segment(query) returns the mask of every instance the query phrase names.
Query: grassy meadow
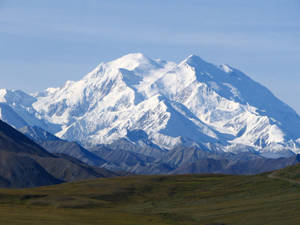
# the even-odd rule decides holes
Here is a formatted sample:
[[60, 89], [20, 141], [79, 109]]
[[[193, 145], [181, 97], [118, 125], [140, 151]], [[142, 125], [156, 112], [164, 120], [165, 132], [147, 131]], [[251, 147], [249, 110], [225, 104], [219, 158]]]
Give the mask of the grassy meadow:
[[[206, 175], [153, 176], [134, 176], [98, 179], [30, 189], [0, 189], [0, 224], [25, 225], [41, 224], [46, 225], [66, 225], [70, 224], [86, 225], [90, 224], [113, 225], [222, 225], [300, 225], [300, 185], [276, 178], [271, 178], [266, 174], [254, 176]], [[294, 167], [290, 167], [285, 174], [292, 173]]]

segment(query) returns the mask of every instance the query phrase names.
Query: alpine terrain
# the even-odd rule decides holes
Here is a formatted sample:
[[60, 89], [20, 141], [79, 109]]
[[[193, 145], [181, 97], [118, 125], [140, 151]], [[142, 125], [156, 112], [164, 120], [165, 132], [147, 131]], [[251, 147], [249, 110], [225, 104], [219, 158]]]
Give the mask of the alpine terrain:
[[0, 120], [0, 187], [19, 188], [40, 186], [58, 184], [58, 183], [75, 181], [87, 179], [92, 179], [100, 177], [107, 177], [118, 176], [121, 175], [102, 168], [91, 167], [72, 157], [62, 154], [57, 154], [55, 155], [50, 153], [18, 131]]
[[300, 118], [294, 110], [274, 96], [267, 88], [254, 81], [242, 72], [227, 65], [218, 66], [207, 62], [193, 54], [178, 64], [158, 59], [151, 59], [139, 53], [127, 55], [107, 63], [101, 63], [92, 71], [78, 81], [67, 81], [62, 87], [45, 89], [45, 91], [33, 94], [27, 94], [21, 91], [0, 89], [0, 118], [18, 129], [25, 127], [39, 127], [65, 140], [77, 142], [86, 148], [96, 150], [100, 146], [108, 146], [113, 149], [122, 149], [155, 158], [161, 154], [165, 154], [181, 147], [202, 149], [207, 152], [233, 153], [248, 152], [269, 158], [288, 157], [300, 152]]

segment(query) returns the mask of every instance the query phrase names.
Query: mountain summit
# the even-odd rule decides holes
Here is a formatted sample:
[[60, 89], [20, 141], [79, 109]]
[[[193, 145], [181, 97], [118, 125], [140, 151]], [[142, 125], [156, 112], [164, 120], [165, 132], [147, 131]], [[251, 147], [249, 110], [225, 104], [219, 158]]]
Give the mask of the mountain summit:
[[[15, 124], [25, 124], [39, 126], [67, 140], [81, 142], [84, 146], [103, 144], [110, 144], [120, 139], [124, 139], [133, 144], [140, 146], [150, 145], [163, 150], [170, 150], [180, 145], [189, 146], [200, 146], [208, 150], [233, 151], [255, 151], [267, 157], [287, 156], [293, 153], [300, 153], [300, 118], [294, 110], [278, 99], [266, 88], [253, 80], [240, 71], [227, 65], [218, 66], [204, 61], [200, 57], [192, 55], [178, 64], [172, 62], [151, 59], [139, 53], [125, 55], [120, 58], [107, 63], [102, 63], [78, 82], [68, 81], [64, 86], [57, 88], [49, 88], [42, 92], [36, 94], [28, 95], [20, 91], [0, 90], [0, 109], [2, 113], [0, 118], [8, 118], [13, 126], [13, 117], [4, 114], [13, 110], [16, 114]], [[5, 103], [9, 108], [4, 108]], [[133, 139], [132, 134], [136, 135]]]

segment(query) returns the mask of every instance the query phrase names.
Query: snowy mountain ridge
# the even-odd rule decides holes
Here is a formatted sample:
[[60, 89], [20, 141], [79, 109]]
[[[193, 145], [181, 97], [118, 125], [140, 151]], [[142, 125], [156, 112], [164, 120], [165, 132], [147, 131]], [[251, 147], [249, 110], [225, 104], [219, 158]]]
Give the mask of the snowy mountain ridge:
[[[208, 63], [193, 54], [178, 64], [172, 62], [151, 59], [139, 53], [126, 55], [110, 62], [100, 64], [80, 81], [68, 81], [64, 86], [57, 88], [49, 88], [42, 92], [29, 95], [21, 91], [0, 90], [0, 102], [6, 105], [19, 116], [18, 123], [12, 124], [15, 118], [9, 118], [11, 124], [15, 126], [25, 125], [22, 121], [30, 125], [38, 126], [55, 134], [59, 137], [72, 141], [78, 141], [84, 145], [109, 144], [121, 138], [126, 138], [135, 144], [140, 145], [148, 142], [158, 146], [162, 149], [170, 150], [179, 145], [192, 146], [206, 146], [208, 150], [217, 149], [225, 151], [257, 151], [264, 155], [271, 157], [286, 156], [292, 152], [300, 154], [300, 118], [295, 111], [275, 97], [269, 90], [251, 79], [242, 72], [227, 65], [218, 66]], [[133, 132], [139, 137], [133, 140], [127, 137]], [[4, 110], [0, 110], [2, 119], [7, 118]]]

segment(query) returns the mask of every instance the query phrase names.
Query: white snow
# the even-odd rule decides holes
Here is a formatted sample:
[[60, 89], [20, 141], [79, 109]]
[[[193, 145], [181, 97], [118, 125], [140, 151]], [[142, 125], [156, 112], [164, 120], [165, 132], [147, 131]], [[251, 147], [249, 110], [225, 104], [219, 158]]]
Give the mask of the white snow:
[[229, 73], [233, 72], [233, 69], [229, 66], [225, 64], [221, 65], [220, 66], [220, 67], [224, 72]]
[[150, 141], [165, 149], [170, 149], [183, 143], [192, 145], [203, 144], [228, 151], [234, 151], [254, 149], [263, 153], [284, 154], [288, 151], [300, 152], [300, 117], [290, 107], [283, 103], [274, 96], [266, 88], [255, 82], [241, 72], [227, 65], [218, 66], [208, 63], [193, 54], [178, 64], [161, 60], [153, 60], [140, 53], [126, 55], [120, 58], [107, 63], [101, 63], [81, 80], [77, 81], [68, 81], [64, 86], [57, 88], [48, 88], [43, 92], [32, 95], [28, 95], [19, 91], [8, 91], [0, 88], [0, 101], [8, 105], [22, 118], [29, 124], [33, 124], [55, 133], [59, 137], [80, 142], [85, 145], [96, 144], [107, 144], [126, 136], [128, 130], [142, 130], [146, 132]]

